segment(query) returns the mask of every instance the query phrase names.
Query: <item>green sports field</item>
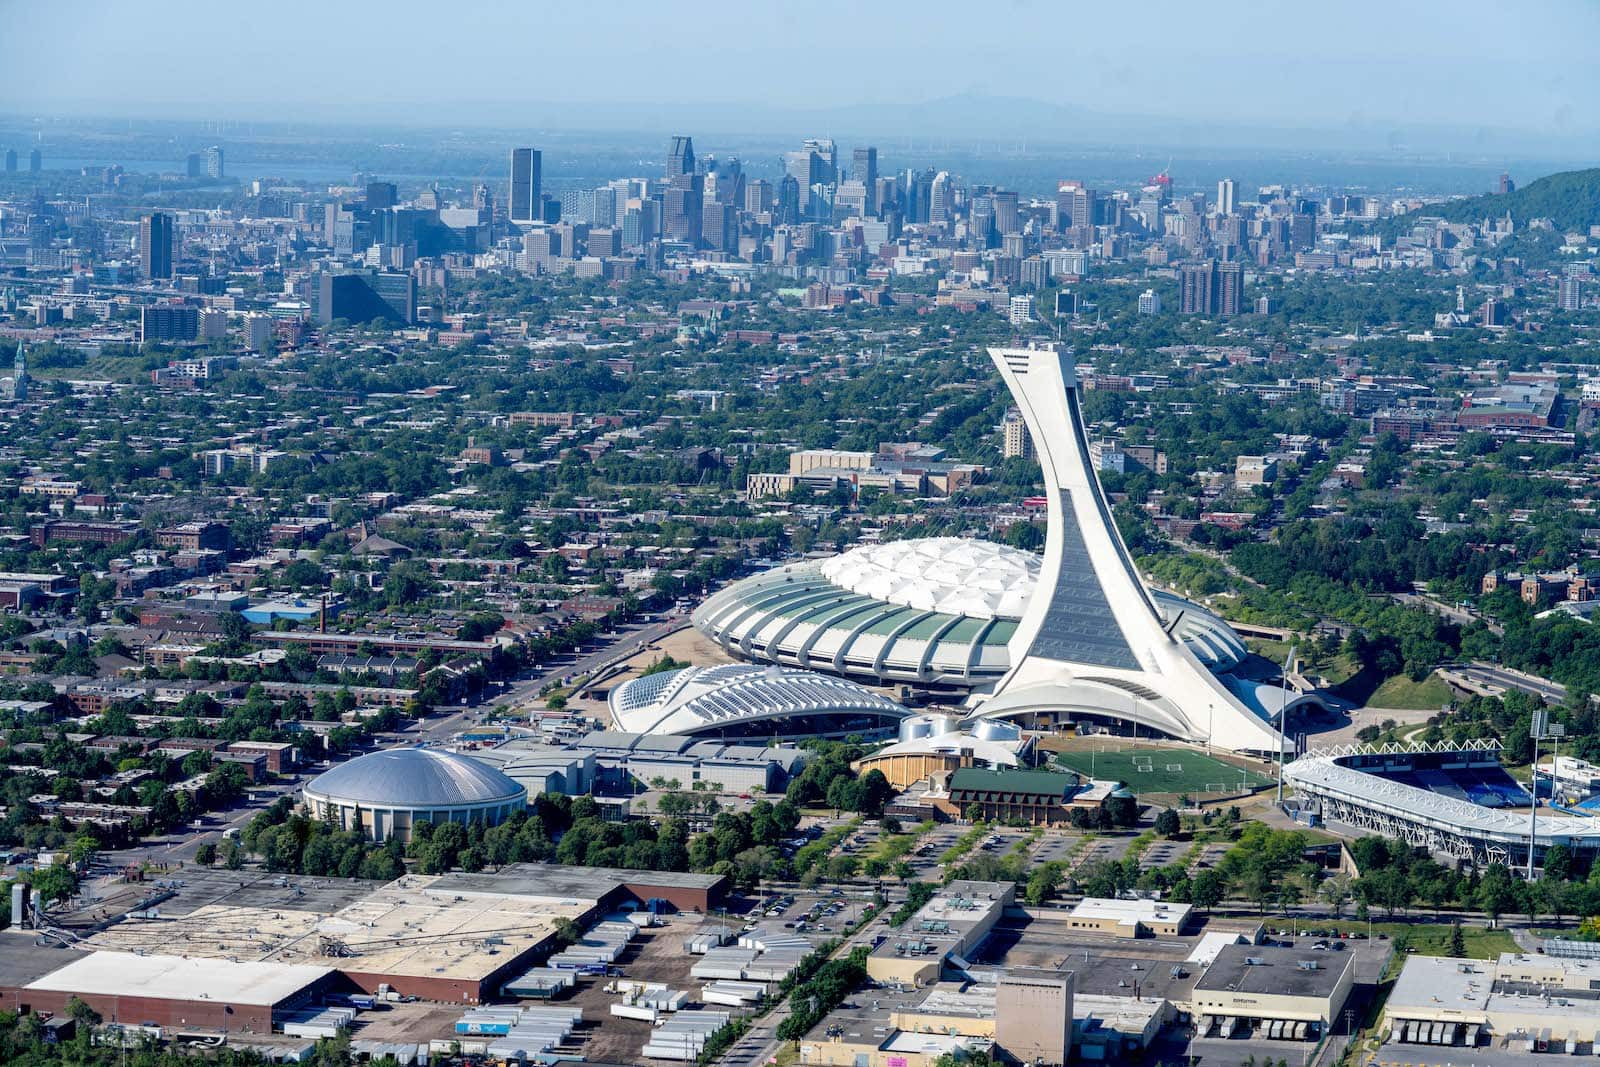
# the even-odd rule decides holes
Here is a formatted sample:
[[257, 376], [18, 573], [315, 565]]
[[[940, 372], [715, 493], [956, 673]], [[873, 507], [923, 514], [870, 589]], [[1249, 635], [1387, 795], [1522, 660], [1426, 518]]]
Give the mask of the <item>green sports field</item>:
[[1274, 784], [1275, 779], [1255, 771], [1241, 768], [1190, 750], [1167, 750], [1108, 743], [1102, 746], [1059, 753], [1056, 758], [1063, 767], [1100, 780], [1121, 780], [1136, 794], [1164, 793], [1173, 795], [1236, 792], [1243, 781], [1247, 790]]

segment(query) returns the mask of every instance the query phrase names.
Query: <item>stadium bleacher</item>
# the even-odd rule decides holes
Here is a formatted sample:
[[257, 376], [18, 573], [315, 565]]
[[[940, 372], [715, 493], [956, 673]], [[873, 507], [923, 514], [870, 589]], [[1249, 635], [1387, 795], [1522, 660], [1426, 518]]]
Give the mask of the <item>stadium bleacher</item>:
[[1532, 801], [1527, 791], [1499, 767], [1452, 768], [1448, 770], [1418, 767], [1404, 772], [1378, 772], [1380, 777], [1488, 808], [1527, 807]]

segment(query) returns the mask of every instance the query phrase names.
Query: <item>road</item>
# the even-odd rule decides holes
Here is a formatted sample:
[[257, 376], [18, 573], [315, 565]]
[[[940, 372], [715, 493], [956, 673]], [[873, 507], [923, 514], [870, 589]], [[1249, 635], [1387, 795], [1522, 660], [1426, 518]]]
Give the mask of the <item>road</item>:
[[579, 678], [593, 674], [688, 626], [687, 615], [673, 614], [651, 624], [626, 624], [604, 642], [575, 656], [559, 657], [523, 678], [518, 679], [488, 703], [498, 711], [534, 701], [545, 686], [568, 677]]
[[1504, 627], [1487, 619], [1470, 610], [1441, 601], [1425, 594], [1411, 593], [1394, 593], [1390, 595], [1393, 600], [1404, 605], [1424, 607], [1462, 626], [1482, 621], [1490, 632], [1498, 636], [1504, 633]]
[[1439, 673], [1446, 682], [1483, 695], [1498, 695], [1508, 690], [1518, 690], [1538, 697], [1549, 704], [1563, 704], [1567, 698], [1567, 689], [1558, 683], [1527, 673], [1482, 662], [1474, 662], [1466, 665], [1451, 665], [1440, 668]]

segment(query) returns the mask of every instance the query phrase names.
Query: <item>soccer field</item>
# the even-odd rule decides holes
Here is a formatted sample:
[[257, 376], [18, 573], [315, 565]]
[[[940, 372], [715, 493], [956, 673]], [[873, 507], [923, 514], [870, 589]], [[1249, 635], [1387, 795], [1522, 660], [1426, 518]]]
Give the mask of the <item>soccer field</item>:
[[1057, 754], [1058, 763], [1074, 771], [1101, 780], [1118, 780], [1126, 783], [1135, 794], [1154, 793], [1189, 794], [1235, 792], [1244, 783], [1247, 790], [1274, 784], [1275, 779], [1255, 771], [1238, 767], [1191, 750], [1167, 750], [1146, 747], [1134, 748], [1108, 743], [1090, 750], [1076, 750]]

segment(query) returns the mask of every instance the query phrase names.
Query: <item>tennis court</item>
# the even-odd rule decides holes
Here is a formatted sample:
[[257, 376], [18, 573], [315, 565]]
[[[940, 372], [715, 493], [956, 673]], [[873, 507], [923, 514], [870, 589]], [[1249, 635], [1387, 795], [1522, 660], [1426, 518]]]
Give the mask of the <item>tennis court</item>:
[[1242, 781], [1246, 791], [1274, 784], [1275, 779], [1253, 770], [1239, 767], [1191, 750], [1164, 750], [1146, 747], [1107, 746], [1057, 753], [1059, 764], [1081, 774], [1102, 780], [1118, 780], [1126, 783], [1135, 794], [1156, 793], [1190, 794], [1238, 792]]

